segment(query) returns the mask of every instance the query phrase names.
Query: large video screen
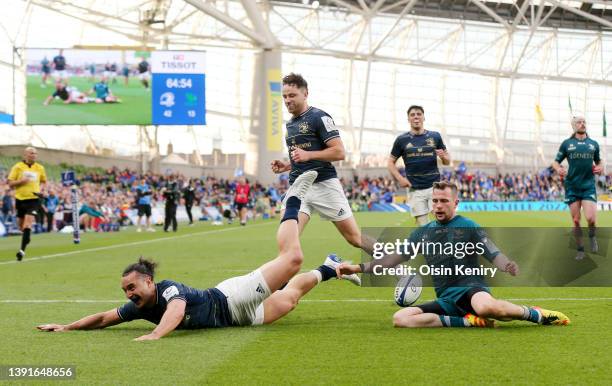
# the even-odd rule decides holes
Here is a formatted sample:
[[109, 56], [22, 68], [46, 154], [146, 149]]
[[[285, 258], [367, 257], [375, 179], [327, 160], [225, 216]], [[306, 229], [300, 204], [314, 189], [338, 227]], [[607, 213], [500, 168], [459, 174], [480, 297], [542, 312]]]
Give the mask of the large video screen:
[[196, 51], [140, 51], [118, 50], [52, 49], [26, 49], [24, 53], [26, 61], [27, 89], [26, 94], [27, 100], [26, 123], [33, 125], [205, 125], [205, 53]]

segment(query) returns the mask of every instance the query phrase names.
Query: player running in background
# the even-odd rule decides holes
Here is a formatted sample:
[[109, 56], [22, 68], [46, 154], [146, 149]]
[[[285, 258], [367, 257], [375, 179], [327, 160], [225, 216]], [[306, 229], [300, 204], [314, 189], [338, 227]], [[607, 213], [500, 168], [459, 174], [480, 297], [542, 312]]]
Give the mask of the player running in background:
[[277, 231], [278, 256], [247, 275], [231, 278], [222, 282], [215, 287], [202, 290], [189, 287], [181, 283], [169, 280], [154, 282], [156, 264], [142, 258], [124, 270], [121, 281], [122, 288], [130, 301], [118, 308], [85, 317], [68, 325], [48, 324], [37, 326], [39, 330], [53, 332], [75, 330], [98, 329], [137, 319], [145, 319], [157, 325], [153, 331], [135, 340], [156, 340], [177, 329], [193, 329], [270, 324], [285, 316], [295, 308], [302, 297], [322, 281], [336, 277], [335, 269], [340, 261], [334, 256], [329, 256], [322, 265], [315, 270], [299, 274], [303, 259], [299, 238], [298, 213], [301, 202], [316, 177], [317, 172], [311, 171], [301, 175], [287, 193], [287, 204], [285, 214]]
[[96, 82], [95, 81], [96, 65], [93, 62], [88, 65], [89, 76], [89, 80], [92, 82]]
[[366, 253], [371, 254], [373, 240], [363, 236], [353, 216], [352, 211], [337, 175], [336, 170], [331, 162], [345, 159], [345, 149], [338, 130], [331, 116], [322, 110], [308, 105], [308, 86], [306, 81], [301, 75], [292, 73], [283, 78], [282, 96], [287, 109], [292, 117], [287, 123], [286, 144], [289, 150], [290, 162], [274, 160], [271, 165], [273, 173], [281, 173], [289, 171], [289, 184], [293, 183], [299, 175], [307, 171], [316, 170], [319, 176], [301, 206], [299, 226], [301, 233], [308, 222], [313, 212], [318, 212], [323, 219], [332, 221], [340, 233], [351, 245], [363, 249]]
[[45, 56], [41, 62], [41, 76], [42, 74], [41, 87], [45, 89], [47, 85], [47, 81], [50, 75], [51, 71], [50, 63], [46, 56]]
[[107, 79], [109, 79], [111, 76], [111, 66], [110, 62], [107, 61], [104, 66], [103, 77]]
[[141, 221], [143, 216], [146, 216], [146, 221], [147, 231], [152, 232], [156, 231], [151, 226], [151, 217], [152, 213], [151, 206], [152, 191], [145, 178], [141, 178], [141, 184], [136, 187], [137, 203], [137, 232], [141, 232]]
[[[577, 261], [585, 258], [584, 246], [582, 238], [582, 230], [580, 225], [582, 208], [588, 227], [588, 234], [590, 242], [590, 248], [592, 252], [598, 252], [598, 244], [596, 238], [596, 225], [597, 199], [594, 175], [602, 172], [603, 166], [601, 161], [599, 144], [588, 136], [585, 118], [581, 116], [574, 116], [571, 121], [573, 132], [572, 136], [562, 142], [552, 166], [559, 175], [564, 179], [565, 201], [569, 206], [574, 228], [574, 235], [577, 246]], [[560, 165], [564, 158], [568, 160], [569, 170]]]
[[117, 65], [114, 61], [110, 66], [110, 77], [112, 85], [117, 83], [116, 76], [117, 78], [117, 69], [118, 71]]
[[139, 63], [137, 67], [138, 68], [139, 78], [144, 87], [148, 90], [149, 89], [150, 67], [149, 63], [148, 63], [144, 57], [143, 57]]
[[15, 164], [12, 168], [8, 177], [8, 183], [10, 187], [15, 189], [15, 197], [17, 216], [17, 224], [22, 234], [21, 246], [19, 250], [16, 254], [17, 261], [21, 261], [25, 255], [26, 248], [30, 242], [32, 225], [42, 209], [40, 204], [41, 188], [41, 184], [45, 184], [47, 180], [46, 176], [45, 169], [42, 165], [36, 162], [37, 158], [37, 150], [32, 147], [25, 147], [23, 155], [23, 160]]
[[245, 226], [247, 221], [247, 205], [249, 201], [250, 195], [250, 186], [247, 182], [245, 178], [241, 176], [238, 180], [235, 188], [235, 192], [234, 203], [240, 219], [240, 225]]
[[129, 83], [129, 79], [130, 71], [128, 64], [124, 62], [122, 68], [122, 75], [124, 79], [124, 85], [127, 87]]
[[[425, 225], [430, 221], [428, 216], [432, 209], [432, 187], [433, 183], [440, 180], [440, 175], [437, 164], [438, 156], [444, 165], [450, 165], [450, 157], [440, 134], [434, 131], [424, 130], [424, 109], [420, 106], [413, 105], [408, 108], [407, 114], [410, 127], [409, 131], [397, 137], [393, 145], [387, 164], [388, 170], [401, 187], [406, 188], [411, 213], [419, 226]], [[405, 165], [406, 178], [400, 174], [396, 166], [397, 159], [401, 157]]]
[[54, 57], [52, 63], [53, 70], [53, 75], [56, 81], [57, 82], [65, 80], [68, 78], [66, 69], [67, 67], [66, 60], [63, 54], [63, 49], [60, 49], [58, 55]]
[[95, 99], [95, 103], [120, 103], [121, 101], [120, 99], [113, 95], [107, 84], [107, 77], [102, 77], [100, 81], [95, 84], [89, 92], [88, 90], [88, 96], [92, 93], [96, 93]]
[[[395, 313], [393, 320], [395, 327], [494, 327], [495, 322], [489, 318], [502, 321], [523, 320], [545, 325], [565, 325], [570, 323], [569, 318], [562, 313], [533, 307], [521, 306], [502, 300], [495, 299], [482, 276], [476, 275], [464, 275], [460, 273], [452, 276], [439, 275], [432, 277], [437, 299], [431, 302], [405, 308]], [[445, 245], [449, 242], [460, 243], [472, 242], [483, 246], [483, 256], [500, 270], [515, 276], [519, 273], [519, 266], [502, 254], [475, 222], [465, 217], [455, 214], [459, 202], [456, 185], [446, 182], [435, 182], [433, 186], [433, 210], [436, 219], [412, 232], [409, 238], [410, 243], [414, 245], [424, 240]], [[475, 249], [460, 259], [452, 254], [438, 254], [433, 247], [431, 252], [424, 255], [427, 265], [450, 267], [461, 265], [467, 269], [479, 267], [478, 256]], [[337, 274], [342, 275], [373, 272], [375, 266], [386, 267], [393, 267], [401, 263], [405, 258], [397, 255], [391, 255], [358, 266], [342, 263], [337, 268]]]

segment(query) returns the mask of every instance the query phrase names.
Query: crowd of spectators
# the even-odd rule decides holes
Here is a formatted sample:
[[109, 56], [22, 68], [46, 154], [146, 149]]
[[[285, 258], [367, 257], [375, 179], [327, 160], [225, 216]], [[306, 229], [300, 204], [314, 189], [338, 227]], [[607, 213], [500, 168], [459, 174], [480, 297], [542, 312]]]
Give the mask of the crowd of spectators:
[[[154, 205], [164, 200], [161, 190], [168, 183], [169, 175], [147, 173], [143, 175], [133, 170], [112, 168], [102, 172], [89, 172], [80, 176], [80, 199], [79, 222], [82, 229], [111, 230], [129, 224], [128, 210], [136, 207], [136, 186], [144, 180], [153, 190], [152, 200]], [[442, 179], [455, 183], [459, 189], [460, 201], [535, 201], [562, 200], [564, 194], [562, 180], [549, 169], [534, 172], [487, 174], [477, 170], [471, 172], [463, 165], [454, 170], [442, 170]], [[354, 211], [370, 210], [374, 203], [402, 202], [401, 197], [405, 197], [405, 190], [400, 188], [388, 177], [340, 179]], [[194, 205], [203, 209], [213, 207], [231, 219], [231, 211], [236, 183], [236, 179], [219, 179], [212, 176], [192, 179], [179, 174], [174, 174], [180, 188], [186, 190], [190, 183], [195, 196]], [[57, 181], [49, 181], [42, 192], [44, 196], [41, 200], [42, 211], [38, 222], [41, 229], [48, 231], [61, 229], [72, 222], [72, 207], [70, 189]], [[274, 216], [280, 208], [280, 200], [288, 185], [286, 176], [282, 175], [276, 182], [267, 186], [251, 181], [251, 193], [248, 207], [252, 216]], [[6, 173], [0, 172], [0, 219], [4, 222], [14, 220], [14, 194], [7, 184]], [[601, 191], [606, 191], [612, 184], [612, 174], [598, 177], [597, 184]]]
[[[170, 175], [147, 173], [143, 175], [133, 170], [112, 168], [102, 173], [92, 172], [79, 176], [79, 220], [81, 228], [85, 230], [113, 230], [130, 223], [127, 211], [136, 207], [137, 196], [136, 187], [143, 181], [153, 188], [152, 200], [153, 206], [164, 201], [162, 189], [168, 183]], [[173, 174], [183, 194], [190, 185], [195, 195], [194, 205], [203, 208], [215, 207], [221, 214], [231, 208], [236, 184], [236, 179], [220, 179], [208, 176], [192, 180], [180, 174]], [[66, 225], [72, 225], [72, 205], [70, 188], [62, 186], [61, 182], [49, 180], [42, 190], [41, 211], [38, 221], [38, 226], [46, 231], [60, 230]], [[257, 182], [251, 183], [250, 207], [254, 215], [265, 216], [274, 216], [281, 196], [288, 186], [287, 178], [280, 178], [278, 182], [265, 187]], [[4, 222], [14, 222], [14, 192], [7, 186], [6, 173], [0, 173], [0, 201], [2, 205], [0, 219]]]

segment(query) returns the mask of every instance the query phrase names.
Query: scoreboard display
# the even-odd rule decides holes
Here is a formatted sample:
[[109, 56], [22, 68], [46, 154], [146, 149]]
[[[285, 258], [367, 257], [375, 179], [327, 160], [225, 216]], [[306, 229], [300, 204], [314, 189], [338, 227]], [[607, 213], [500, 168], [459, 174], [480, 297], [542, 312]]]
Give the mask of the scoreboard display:
[[[166, 50], [150, 51], [93, 49], [28, 48], [22, 49], [26, 87], [26, 111], [25, 122], [20, 116], [16, 124], [43, 125], [206, 125], [205, 91], [206, 85], [205, 63], [206, 55], [205, 51], [172, 51]], [[13, 117], [0, 112], [0, 123], [13, 123]]]
[[154, 51], [151, 58], [152, 80], [152, 125], [206, 125], [205, 99], [205, 53], [194, 51]]

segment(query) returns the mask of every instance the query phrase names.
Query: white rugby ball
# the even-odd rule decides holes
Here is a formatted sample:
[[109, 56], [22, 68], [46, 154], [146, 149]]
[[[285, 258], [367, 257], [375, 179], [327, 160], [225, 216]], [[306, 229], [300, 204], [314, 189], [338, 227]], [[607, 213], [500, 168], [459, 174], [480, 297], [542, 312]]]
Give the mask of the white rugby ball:
[[394, 292], [395, 303], [402, 307], [406, 307], [411, 305], [415, 303], [419, 298], [421, 294], [422, 290], [422, 278], [418, 274], [412, 275], [403, 276], [398, 282]]

